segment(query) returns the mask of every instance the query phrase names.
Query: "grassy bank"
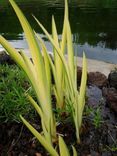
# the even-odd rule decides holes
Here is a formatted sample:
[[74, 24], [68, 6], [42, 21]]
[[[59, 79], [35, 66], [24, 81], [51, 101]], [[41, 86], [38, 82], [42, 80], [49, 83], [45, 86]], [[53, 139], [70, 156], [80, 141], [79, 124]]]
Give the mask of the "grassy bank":
[[7, 121], [11, 122], [13, 121], [20, 122], [19, 115], [20, 114], [30, 114], [31, 116], [34, 115], [34, 111], [29, 103], [29, 102], [26, 98], [24, 94], [26, 92], [31, 92], [29, 93], [33, 94], [32, 88], [30, 86], [28, 82], [25, 77], [25, 75], [17, 66], [13, 65], [0, 65], [0, 122], [7, 122]]

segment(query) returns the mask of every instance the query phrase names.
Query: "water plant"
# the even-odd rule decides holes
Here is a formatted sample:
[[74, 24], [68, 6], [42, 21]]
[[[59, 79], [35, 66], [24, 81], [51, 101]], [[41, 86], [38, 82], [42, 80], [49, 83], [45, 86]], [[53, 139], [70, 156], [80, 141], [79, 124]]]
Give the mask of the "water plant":
[[[61, 82], [59, 81], [59, 86], [62, 86], [63, 91], [60, 93], [58, 93], [59, 89], [57, 90], [56, 88], [55, 94], [57, 98], [57, 95], [61, 95], [65, 99], [65, 103], [71, 106], [72, 114], [74, 121], [76, 129], [76, 134], [77, 140], [80, 144], [80, 137], [79, 137], [82, 120], [83, 110], [84, 110], [85, 98], [85, 93], [87, 77], [87, 68], [85, 54], [83, 54], [83, 65], [82, 76], [81, 80], [80, 91], [78, 91], [77, 80], [77, 60], [75, 61], [74, 53], [73, 49], [72, 40], [71, 30], [68, 17], [68, 9], [67, 0], [65, 0], [65, 8], [64, 25], [63, 30], [62, 41], [60, 44], [58, 41], [58, 37], [55, 22], [53, 17], [52, 24], [54, 40], [51, 36], [39, 21], [38, 21], [36, 17], [35, 19], [46, 35], [54, 47], [54, 50], [56, 50], [57, 54], [59, 57], [61, 62], [59, 64], [62, 62], [62, 66], [60, 66], [60, 75], [62, 75], [64, 80], [64, 85], [62, 79]], [[58, 82], [57, 80], [57, 76], [56, 63], [54, 67], [54, 65], [50, 59], [50, 62], [55, 80], [55, 82]], [[61, 50], [65, 49], [65, 42], [67, 46], [68, 55], [67, 56], [68, 61], [67, 62], [63, 51]], [[62, 109], [63, 105], [61, 107], [61, 102], [58, 107]], [[64, 90], [64, 95], [63, 93]]]
[[[67, 0], [65, 0], [65, 13], [62, 40], [59, 44], [56, 26], [55, 21], [53, 16], [52, 21], [52, 37], [39, 21], [34, 17], [37, 22], [44, 32], [52, 44], [54, 51], [54, 63], [53, 63], [43, 42], [36, 32], [33, 30], [25, 17], [22, 12], [13, 0], [9, 0], [21, 24], [26, 36], [32, 59], [32, 63], [23, 51], [17, 52], [8, 42], [4, 37], [0, 36], [0, 42], [1, 44], [15, 61], [23, 70], [26, 74], [35, 91], [38, 103], [29, 95], [27, 95], [29, 100], [36, 110], [41, 118], [41, 123], [43, 131], [43, 135], [37, 132], [37, 130], [32, 127], [21, 115], [20, 117], [24, 123], [40, 142], [51, 155], [56, 156], [59, 154], [56, 151], [53, 146], [53, 141], [57, 139], [56, 128], [56, 123], [55, 116], [53, 112], [51, 96], [52, 95], [51, 68], [53, 73], [55, 82], [54, 91], [57, 101], [56, 107], [61, 109], [69, 105], [71, 108], [75, 126], [76, 132], [77, 142], [80, 143], [80, 137], [79, 137], [85, 101], [85, 93], [86, 83], [87, 77], [86, 62], [85, 54], [83, 54], [83, 64], [82, 77], [81, 81], [80, 90], [78, 90], [77, 81], [77, 66], [76, 59], [74, 56], [72, 41], [72, 37], [70, 25], [68, 17], [68, 7]], [[60, 154], [61, 156], [65, 155], [69, 155], [68, 150], [62, 138], [59, 135], [59, 142]], [[67, 60], [64, 52], [67, 47], [68, 54]], [[74, 146], [73, 148], [73, 156], [77, 155]], [[42, 49], [42, 53], [38, 43], [38, 40], [40, 44]], [[59, 69], [60, 66], [60, 71]]]
[[[31, 62], [29, 58], [28, 58], [22, 50], [20, 53], [20, 54], [1, 36], [0, 37], [0, 42], [3, 46], [8, 52], [11, 56], [22, 69], [23, 69], [32, 85], [36, 94], [38, 102], [39, 102], [40, 106], [39, 107], [38, 103], [36, 109], [40, 110], [38, 111], [41, 118], [44, 135], [48, 141], [48, 142], [52, 143], [51, 137], [56, 138], [56, 125], [54, 115], [52, 110], [51, 97], [51, 85], [50, 80], [51, 82], [50, 68], [48, 64], [48, 59], [46, 55], [44, 55], [44, 60], [37, 41], [33, 30], [32, 29], [27, 20], [19, 8], [13, 0], [9, 0], [17, 15], [24, 30], [27, 40], [31, 54], [33, 62]], [[28, 99], [32, 99], [31, 97]], [[33, 101], [31, 100], [30, 100], [31, 102]]]

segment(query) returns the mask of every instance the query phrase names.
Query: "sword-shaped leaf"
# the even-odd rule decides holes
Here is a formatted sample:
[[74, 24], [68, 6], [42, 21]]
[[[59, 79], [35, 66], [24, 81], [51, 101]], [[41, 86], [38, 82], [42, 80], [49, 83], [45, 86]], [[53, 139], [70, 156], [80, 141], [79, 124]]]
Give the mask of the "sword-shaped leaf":
[[48, 152], [53, 156], [60, 156], [58, 154], [51, 144], [49, 144], [45, 138], [35, 129], [34, 129], [32, 125], [31, 127], [31, 123], [30, 125], [21, 115], [20, 117], [23, 122], [32, 133], [39, 141]]
[[59, 136], [59, 146], [60, 152], [60, 156], [70, 156], [68, 149], [62, 137]]

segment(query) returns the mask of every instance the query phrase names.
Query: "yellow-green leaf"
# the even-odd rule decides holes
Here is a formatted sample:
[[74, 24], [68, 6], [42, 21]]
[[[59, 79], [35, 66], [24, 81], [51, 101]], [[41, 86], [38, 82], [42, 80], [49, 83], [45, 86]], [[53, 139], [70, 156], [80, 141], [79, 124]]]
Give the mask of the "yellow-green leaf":
[[60, 152], [60, 156], [70, 156], [68, 149], [62, 137], [59, 136], [59, 146]]
[[53, 156], [59, 156], [55, 149], [53, 148], [51, 144], [49, 144], [43, 136], [35, 129], [30, 125], [32, 124], [29, 124], [21, 115], [20, 117], [23, 122], [32, 133], [39, 141], [48, 152]]

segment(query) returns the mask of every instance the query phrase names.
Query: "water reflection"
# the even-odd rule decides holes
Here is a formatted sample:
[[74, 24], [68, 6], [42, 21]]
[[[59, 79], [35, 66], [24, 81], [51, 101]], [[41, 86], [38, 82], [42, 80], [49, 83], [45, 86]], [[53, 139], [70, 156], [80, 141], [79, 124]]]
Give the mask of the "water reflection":
[[[115, 0], [76, 0], [72, 1], [69, 1], [70, 19], [71, 26], [73, 34], [73, 40], [75, 48], [75, 51], [78, 51], [78, 53], [81, 57], [83, 49], [86, 52], [88, 57], [91, 58], [107, 61], [108, 62], [117, 63], [117, 26], [117, 19], [116, 21], [117, 13], [117, 1]], [[42, 31], [38, 26], [30, 14], [34, 14], [37, 17], [51, 34], [51, 17], [54, 13], [59, 35], [61, 33], [62, 29], [64, 6], [63, 0], [55, 0], [57, 1], [49, 0], [46, 1], [42, 0], [29, 0], [25, 1], [21, 0], [17, 0], [19, 4], [26, 16], [29, 20], [33, 28], [46, 40], [46, 44], [49, 50], [51, 50], [50, 44], [47, 40]], [[4, 36], [17, 48], [28, 48], [23, 32], [18, 20], [9, 4], [7, 0], [0, 0], [0, 33]]]

